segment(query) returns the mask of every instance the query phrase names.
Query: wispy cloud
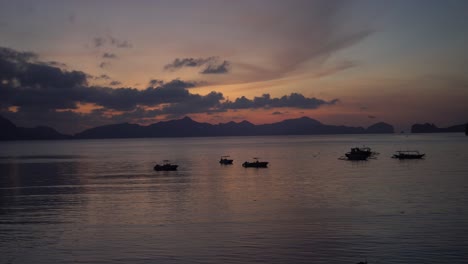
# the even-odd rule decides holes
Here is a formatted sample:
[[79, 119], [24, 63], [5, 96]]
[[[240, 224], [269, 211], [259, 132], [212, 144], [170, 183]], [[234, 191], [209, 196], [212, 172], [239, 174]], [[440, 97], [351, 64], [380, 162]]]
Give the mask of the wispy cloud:
[[110, 35], [105, 35], [107, 36], [102, 36], [93, 38], [93, 46], [96, 48], [104, 47], [107, 46], [119, 48], [132, 48], [133, 46], [130, 41], [126, 40], [121, 40], [114, 37]]
[[202, 74], [223, 74], [228, 73], [230, 65], [231, 64], [227, 61], [223, 61], [222, 63], [218, 65], [214, 64], [209, 64], [205, 69], [200, 72]]
[[108, 84], [112, 86], [117, 86], [123, 84], [119, 81], [112, 81]]
[[109, 59], [117, 59], [118, 57], [117, 55], [113, 53], [105, 52], [104, 54], [103, 52], [102, 58]]
[[299, 70], [307, 64], [308, 72], [319, 77], [336, 73], [342, 70], [357, 66], [354, 62], [346, 61], [334, 67], [328, 68], [324, 67], [329, 58], [343, 50], [359, 43], [374, 33], [374, 29], [367, 27], [355, 27], [347, 26], [348, 22], [342, 14], [350, 6], [348, 1], [334, 0], [325, 1], [307, 1], [275, 2], [270, 13], [260, 15], [252, 13], [245, 14], [246, 19], [236, 22], [251, 32], [252, 41], [256, 41], [257, 47], [248, 46], [251, 50], [242, 51], [251, 54], [254, 50], [256, 55], [269, 62], [268, 67], [263, 64], [255, 64], [247, 60], [234, 62], [232, 64], [248, 72], [241, 77], [248, 81], [262, 81], [282, 78]]
[[172, 62], [164, 66], [164, 70], [171, 71], [175, 71], [184, 68], [203, 68], [200, 72], [202, 74], [225, 74], [229, 72], [230, 66], [229, 62], [225, 60], [221, 61], [218, 57], [212, 56], [213, 57], [201, 58], [177, 58]]

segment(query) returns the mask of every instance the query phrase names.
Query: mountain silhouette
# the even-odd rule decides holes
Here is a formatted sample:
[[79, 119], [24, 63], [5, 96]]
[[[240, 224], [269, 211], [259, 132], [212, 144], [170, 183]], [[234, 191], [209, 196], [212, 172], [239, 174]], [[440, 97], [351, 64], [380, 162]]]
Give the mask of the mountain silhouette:
[[0, 116], [0, 140], [29, 140], [52, 139], [66, 139], [71, 138], [71, 136], [65, 135], [58, 132], [54, 129], [49, 127], [43, 126], [39, 126], [32, 128], [17, 127], [14, 123], [4, 117]]
[[304, 135], [327, 134], [352, 134], [375, 133], [394, 133], [393, 126], [385, 123], [377, 123], [366, 129], [359, 127], [337, 126], [323, 124], [316, 120], [306, 117], [285, 120], [280, 122], [269, 124], [255, 125], [247, 121], [236, 122], [232, 121], [227, 123], [214, 124], [197, 122], [188, 117], [185, 117], [181, 119], [158, 122], [147, 126], [143, 126], [136, 124], [124, 123], [100, 126], [88, 129], [74, 136], [64, 135], [49, 127], [41, 126], [31, 128], [17, 127], [14, 123], [7, 119], [0, 116], [0, 140], [55, 139], [93, 139], [116, 138], [141, 138], [164, 137], [196, 137], [219, 136], [247, 136], [270, 135]]
[[372, 133], [376, 134], [385, 133], [394, 133], [394, 129], [393, 126], [383, 122], [380, 122], [370, 126], [366, 129], [367, 134], [368, 133]]
[[393, 126], [385, 123], [378, 123], [366, 129], [359, 127], [336, 126], [323, 124], [316, 120], [306, 117], [295, 119], [291, 119], [271, 124], [255, 125], [247, 121], [243, 121], [238, 123], [232, 121], [227, 123], [213, 124], [197, 122], [188, 117], [181, 118], [183, 119], [158, 122], [147, 126], [126, 123], [102, 126], [89, 129], [75, 135], [75, 138], [84, 138], [88, 139], [99, 138], [129, 138], [152, 137], [195, 137], [218, 136], [247, 136], [270, 135], [302, 135], [325, 134], [350, 134], [373, 133], [393, 133]]

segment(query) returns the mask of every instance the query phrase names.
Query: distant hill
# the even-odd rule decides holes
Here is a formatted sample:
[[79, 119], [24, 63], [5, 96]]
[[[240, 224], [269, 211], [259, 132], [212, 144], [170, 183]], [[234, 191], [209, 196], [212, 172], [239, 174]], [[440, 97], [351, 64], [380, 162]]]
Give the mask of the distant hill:
[[412, 125], [411, 129], [411, 133], [445, 133], [464, 132], [465, 130], [466, 124], [456, 125], [444, 128], [440, 128], [435, 125], [435, 124], [426, 123], [424, 124], [416, 124]]
[[196, 137], [219, 136], [245, 136], [268, 135], [303, 135], [326, 134], [354, 134], [377, 133], [394, 133], [393, 126], [385, 123], [377, 123], [365, 129], [361, 127], [338, 126], [322, 124], [321, 122], [307, 117], [286, 120], [271, 124], [255, 125], [247, 121], [222, 123], [213, 125], [213, 124], [197, 122], [188, 117], [182, 119], [158, 122], [147, 126], [126, 123], [100, 126], [86, 130], [73, 136], [65, 135], [58, 132], [52, 128], [43, 126], [32, 128], [17, 127], [14, 123], [7, 119], [0, 116], [0, 140], [28, 140], [51, 139], [93, 139], [116, 138], [140, 138], [163, 137]]
[[153, 137], [194, 137], [217, 136], [245, 136], [268, 135], [302, 135], [325, 134], [352, 134], [375, 133], [394, 133], [393, 126], [385, 123], [378, 123], [371, 126], [367, 129], [359, 127], [336, 126], [323, 124], [316, 120], [306, 117], [295, 119], [291, 119], [271, 124], [255, 125], [247, 121], [222, 123], [218, 124], [200, 123], [195, 121], [188, 117], [182, 119], [160, 122], [147, 126], [126, 123], [102, 126], [89, 129], [75, 135], [75, 138], [89, 139], [104, 138], [130, 138]]
[[66, 139], [71, 138], [71, 136], [65, 135], [58, 132], [52, 128], [43, 126], [39, 126], [34, 128], [30, 128], [18, 127], [13, 123], [9, 120], [1, 116], [0, 117], [0, 140], [29, 140], [52, 139]]
[[368, 133], [380, 134], [384, 133], [394, 133], [394, 129], [393, 126], [383, 122], [378, 122], [380, 123], [377, 123], [368, 127], [366, 131]]

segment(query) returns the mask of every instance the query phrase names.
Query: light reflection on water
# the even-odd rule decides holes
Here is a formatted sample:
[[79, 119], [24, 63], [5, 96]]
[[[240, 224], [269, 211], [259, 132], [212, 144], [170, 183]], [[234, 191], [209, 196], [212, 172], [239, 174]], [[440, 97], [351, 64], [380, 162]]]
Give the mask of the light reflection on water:
[[[10, 142], [0, 142], [0, 254], [4, 263], [67, 263], [72, 262], [105, 263], [354, 263], [368, 259], [369, 263], [464, 263], [468, 261], [468, 213], [466, 207], [468, 200], [468, 138], [454, 134], [438, 135], [370, 135], [206, 138]], [[366, 144], [381, 153], [377, 159], [365, 162], [349, 162], [336, 159], [351, 147]], [[389, 158], [394, 152], [401, 149], [418, 149], [428, 154], [425, 160], [401, 161]], [[268, 169], [242, 169], [241, 162], [257, 157], [271, 162]], [[165, 158], [180, 165], [177, 172], [154, 172], [153, 166]], [[220, 166], [217, 161], [221, 155], [230, 155], [234, 160], [234, 166]]]

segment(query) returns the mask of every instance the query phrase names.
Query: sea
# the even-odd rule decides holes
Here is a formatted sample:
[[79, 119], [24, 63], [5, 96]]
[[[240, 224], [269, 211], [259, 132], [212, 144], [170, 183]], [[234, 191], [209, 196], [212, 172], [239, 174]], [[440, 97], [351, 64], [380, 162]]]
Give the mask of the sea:
[[[440, 134], [342, 135], [180, 138], [37, 141], [18, 141], [0, 142], [0, 263], [249, 263], [409, 263], [468, 263], [468, 137], [462, 134]], [[367, 146], [380, 154], [367, 161], [349, 161], [340, 159], [351, 147]], [[400, 160], [390, 158], [398, 150], [418, 150], [427, 154], [423, 160]], [[256, 157], [269, 163], [268, 168], [243, 168], [242, 163]], [[154, 171], [153, 167], [164, 160], [180, 165], [177, 171]], [[233, 165], [219, 165], [221, 155], [229, 155], [234, 161]]]

